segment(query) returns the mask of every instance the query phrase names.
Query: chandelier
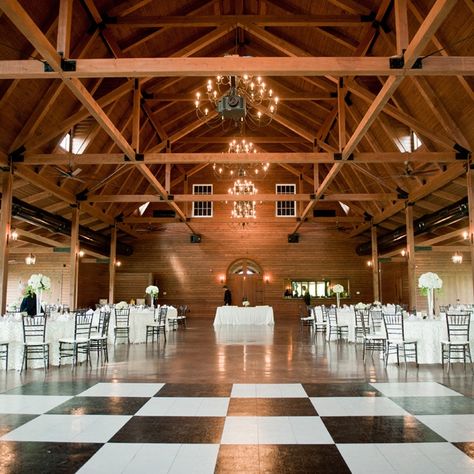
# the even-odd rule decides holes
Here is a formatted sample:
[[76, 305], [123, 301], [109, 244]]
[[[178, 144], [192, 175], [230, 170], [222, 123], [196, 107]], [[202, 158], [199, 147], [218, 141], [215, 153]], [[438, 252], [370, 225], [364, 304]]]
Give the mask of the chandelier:
[[461, 264], [463, 261], [463, 256], [460, 254], [456, 252], [451, 258], [453, 263], [457, 264]]
[[234, 183], [232, 188], [229, 188], [228, 193], [232, 195], [242, 197], [242, 200], [237, 200], [233, 202], [233, 208], [231, 212], [231, 218], [247, 218], [256, 219], [256, 201], [250, 199], [258, 192], [252, 181], [238, 179]]
[[[251, 177], [254, 179], [261, 179], [265, 177], [269, 168], [269, 163], [256, 162], [254, 163], [239, 163], [227, 162], [229, 163], [213, 164], [213, 170], [217, 178], [225, 179], [240, 178], [246, 178]], [[228, 153], [258, 153], [253, 144], [253, 143], [244, 139], [233, 139], [229, 144], [228, 149]]]
[[[279, 99], [260, 76], [254, 78], [246, 73], [242, 76], [217, 76], [214, 80], [208, 79], [205, 93], [196, 92], [195, 106], [198, 117], [209, 122], [230, 120], [237, 125], [245, 122], [250, 125], [257, 126], [267, 126], [272, 120], [273, 116], [277, 111]], [[212, 110], [217, 110], [217, 116], [215, 120], [209, 120], [209, 115]]]
[[30, 253], [25, 259], [26, 266], [27, 265], [32, 265], [36, 264], [36, 256], [34, 254]]

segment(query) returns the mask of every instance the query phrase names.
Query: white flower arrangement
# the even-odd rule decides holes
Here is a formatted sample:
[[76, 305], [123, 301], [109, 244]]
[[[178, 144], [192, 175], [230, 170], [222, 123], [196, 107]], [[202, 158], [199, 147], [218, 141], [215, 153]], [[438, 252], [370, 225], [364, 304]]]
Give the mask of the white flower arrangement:
[[355, 305], [355, 309], [360, 310], [366, 309], [367, 305], [361, 302], [360, 302]]
[[371, 304], [374, 306], [382, 306], [382, 303], [379, 301], [375, 301]]
[[243, 306], [246, 307], [250, 306], [250, 302], [248, 300], [244, 300], [242, 303]]
[[125, 301], [121, 301], [115, 305], [115, 308], [118, 309], [127, 309], [129, 306], [127, 302]]
[[51, 282], [50, 278], [44, 275], [40, 274], [34, 274], [32, 275], [31, 275], [28, 281], [28, 286], [29, 286], [36, 292], [40, 291], [38, 290], [43, 290], [47, 291], [51, 289]]
[[159, 292], [159, 288], [158, 287], [154, 285], [151, 285], [146, 288], [145, 293], [153, 296], [157, 296]]
[[340, 284], [335, 284], [332, 288], [332, 292], [337, 294], [345, 292], [344, 291], [344, 287]]
[[425, 290], [428, 289], [441, 289], [443, 284], [442, 280], [436, 273], [430, 272], [426, 272], [419, 277], [418, 283], [418, 287]]

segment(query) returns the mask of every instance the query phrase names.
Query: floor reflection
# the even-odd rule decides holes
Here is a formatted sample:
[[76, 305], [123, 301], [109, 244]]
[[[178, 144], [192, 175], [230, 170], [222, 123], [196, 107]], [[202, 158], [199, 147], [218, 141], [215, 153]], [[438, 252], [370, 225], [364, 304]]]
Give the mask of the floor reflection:
[[214, 327], [215, 337], [216, 344], [233, 345], [268, 345], [273, 344], [274, 329], [274, 325], [223, 325]]

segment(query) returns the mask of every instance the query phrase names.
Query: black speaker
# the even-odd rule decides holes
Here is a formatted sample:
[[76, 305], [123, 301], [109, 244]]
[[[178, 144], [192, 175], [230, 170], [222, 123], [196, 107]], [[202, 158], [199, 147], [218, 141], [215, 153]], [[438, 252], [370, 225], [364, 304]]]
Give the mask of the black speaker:
[[291, 234], [288, 234], [288, 243], [298, 243], [299, 241], [299, 234], [295, 233]]
[[197, 234], [192, 234], [190, 237], [190, 242], [193, 243], [200, 243], [201, 241], [201, 235]]

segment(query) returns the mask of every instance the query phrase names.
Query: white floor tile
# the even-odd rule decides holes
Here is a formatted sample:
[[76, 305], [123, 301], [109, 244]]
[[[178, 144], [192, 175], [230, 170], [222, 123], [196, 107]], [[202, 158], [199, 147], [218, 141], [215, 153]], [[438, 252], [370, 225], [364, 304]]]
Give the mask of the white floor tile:
[[165, 385], [162, 383], [116, 383], [99, 383], [79, 394], [78, 396], [96, 396], [105, 397], [109, 396], [126, 397], [152, 397]]
[[303, 388], [301, 384], [297, 383], [293, 384], [256, 384], [256, 396], [259, 398], [306, 398], [307, 395]]
[[390, 474], [397, 473], [394, 469], [374, 444], [338, 444], [337, 447], [349, 468], [353, 474], [380, 474], [378, 473]]
[[257, 417], [234, 417], [230, 416], [225, 419], [224, 427], [221, 439], [221, 444], [258, 444], [258, 432]]
[[313, 405], [320, 416], [403, 416], [410, 414], [387, 398], [381, 397], [311, 397], [310, 399]]
[[62, 442], [91, 442], [106, 443], [132, 416], [102, 415], [42, 415], [4, 435], [0, 440], [19, 441], [39, 441]]
[[310, 417], [299, 416], [295, 417], [289, 417], [291, 427], [296, 439], [296, 444], [333, 444], [333, 440], [322, 421], [319, 417]]
[[415, 417], [449, 442], [474, 442], [474, 414], [464, 414], [462, 415], [419, 415]]
[[229, 402], [229, 398], [221, 397], [205, 397], [201, 398], [197, 397], [154, 397], [141, 407], [141, 408], [135, 415], [143, 416], [226, 416]]
[[51, 396], [29, 395], [0, 395], [0, 413], [7, 414], [43, 414], [61, 404], [73, 397], [69, 396]]
[[474, 472], [474, 459], [465, 454], [453, 445], [449, 443], [420, 443], [416, 446], [423, 454], [433, 461], [437, 468], [448, 474], [455, 473], [470, 473]]
[[141, 444], [140, 448], [130, 463], [128, 463], [123, 471], [123, 474], [131, 474], [166, 473], [170, 472], [170, 470], [175, 460], [180, 448], [181, 444]]
[[169, 471], [170, 474], [187, 474], [191, 473], [196, 474], [213, 474], [215, 469], [219, 448], [219, 444], [182, 444], [174, 461]]
[[231, 397], [238, 398], [255, 398], [256, 396], [256, 385], [254, 384], [233, 384], [233, 385], [231, 393]]
[[415, 396], [419, 397], [426, 396], [432, 397], [433, 396], [461, 396], [463, 395], [438, 383], [434, 382], [391, 382], [387, 383], [371, 383], [372, 386], [388, 397], [404, 397]]
[[272, 417], [257, 417], [258, 435], [258, 444], [296, 444], [296, 438], [293, 431], [288, 417]]

